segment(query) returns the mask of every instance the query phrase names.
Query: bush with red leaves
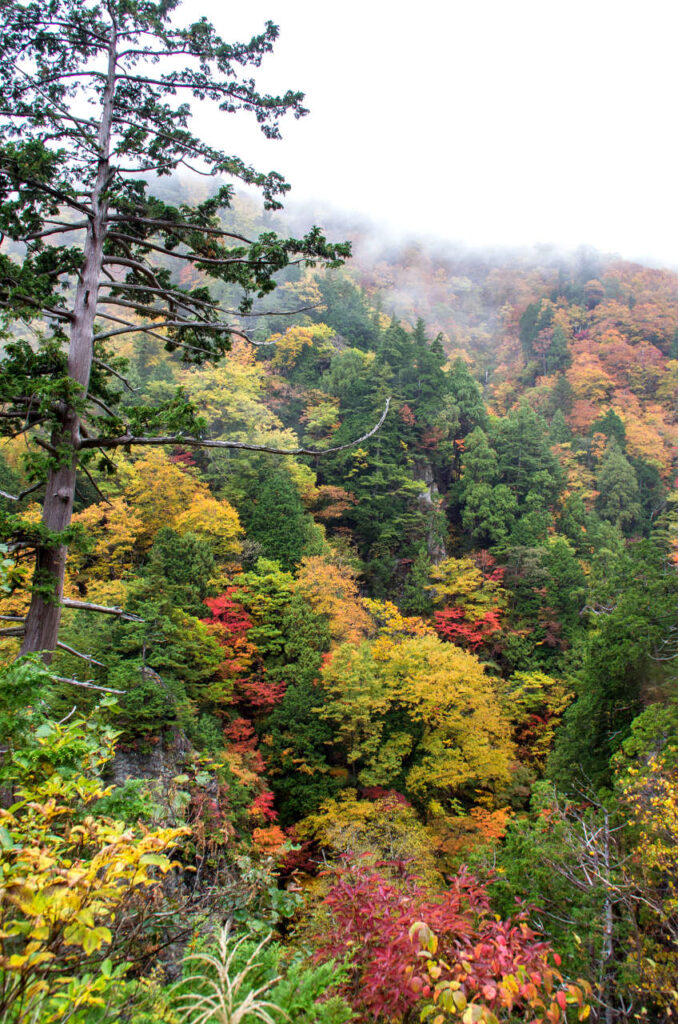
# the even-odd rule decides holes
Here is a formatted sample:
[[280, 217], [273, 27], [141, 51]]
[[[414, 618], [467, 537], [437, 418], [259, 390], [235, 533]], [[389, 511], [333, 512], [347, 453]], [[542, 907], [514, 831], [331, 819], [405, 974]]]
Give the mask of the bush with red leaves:
[[434, 995], [434, 984], [420, 960], [416, 927], [411, 937], [412, 926], [423, 921], [437, 938], [437, 965], [441, 966], [440, 977], [451, 982], [469, 1003], [473, 1000], [496, 1012], [505, 1005], [506, 978], [524, 978], [512, 996], [512, 1019], [536, 1019], [535, 1008], [542, 996], [550, 1005], [553, 996], [542, 991], [558, 983], [559, 976], [554, 966], [561, 962], [550, 946], [526, 924], [526, 912], [519, 912], [514, 919], [499, 920], [491, 913], [486, 886], [464, 871], [451, 879], [448, 890], [434, 897], [412, 877], [397, 883], [367, 865], [349, 862], [337, 869], [334, 883], [324, 902], [331, 914], [332, 931], [315, 934], [315, 961], [351, 959], [351, 975], [342, 992], [357, 1012], [379, 1020], [403, 1019], [415, 1004]]

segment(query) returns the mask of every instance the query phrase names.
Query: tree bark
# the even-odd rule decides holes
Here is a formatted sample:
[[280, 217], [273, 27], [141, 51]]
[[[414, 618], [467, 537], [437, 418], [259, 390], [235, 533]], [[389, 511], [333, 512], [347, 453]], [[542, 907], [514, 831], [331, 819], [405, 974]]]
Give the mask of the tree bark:
[[[107, 79], [102, 98], [101, 118], [99, 123], [97, 175], [90, 199], [89, 223], [85, 239], [83, 267], [77, 284], [69, 341], [68, 376], [82, 388], [82, 397], [87, 396], [93, 357], [93, 338], [106, 228], [107, 201], [106, 194], [111, 179], [110, 142], [116, 81], [117, 27], [114, 21], [110, 29]], [[56, 648], [61, 614], [67, 548], [64, 544], [52, 545], [38, 546], [33, 583], [33, 594], [25, 625], [25, 633], [21, 653], [40, 652], [48, 664]], [[49, 470], [44, 501], [42, 523], [48, 530], [61, 533], [71, 525], [80, 439], [80, 419], [76, 408], [65, 407], [61, 421], [61, 429], [53, 433], [52, 444], [59, 452], [59, 464]]]

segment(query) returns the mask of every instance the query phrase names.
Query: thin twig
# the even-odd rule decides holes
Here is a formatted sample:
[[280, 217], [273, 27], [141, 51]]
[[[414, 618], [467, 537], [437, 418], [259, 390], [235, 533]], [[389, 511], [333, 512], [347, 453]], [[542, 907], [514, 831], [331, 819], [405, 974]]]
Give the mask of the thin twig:
[[56, 724], [60, 726], [64, 724], [73, 716], [77, 709], [77, 705], [74, 705], [70, 712], [61, 720]]

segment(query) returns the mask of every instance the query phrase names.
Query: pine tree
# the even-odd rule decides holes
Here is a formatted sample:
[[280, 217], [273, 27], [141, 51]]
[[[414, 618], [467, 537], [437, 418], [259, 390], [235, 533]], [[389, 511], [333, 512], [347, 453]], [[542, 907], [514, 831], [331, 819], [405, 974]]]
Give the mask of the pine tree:
[[[24, 626], [23, 651], [52, 651], [56, 646], [76, 476], [97, 460], [111, 466], [109, 453], [122, 446], [181, 444], [185, 446], [249, 447], [243, 443], [206, 441], [203, 422], [181, 393], [156, 407], [136, 405], [124, 417], [119, 408], [122, 365], [110, 347], [113, 338], [130, 333], [158, 339], [189, 364], [222, 358], [234, 334], [243, 334], [216, 296], [224, 282], [241, 289], [240, 315], [251, 314], [253, 300], [274, 290], [276, 273], [294, 260], [335, 265], [350, 253], [347, 244], [330, 245], [316, 227], [304, 239], [280, 238], [270, 231], [252, 240], [223, 228], [218, 215], [232, 203], [233, 185], [223, 184], [201, 203], [170, 205], [152, 194], [152, 175], [167, 176], [180, 167], [199, 165], [211, 175], [224, 175], [262, 190], [266, 209], [278, 209], [288, 186], [278, 173], [261, 174], [240, 159], [210, 146], [191, 131], [190, 99], [214, 102], [222, 113], [251, 112], [268, 138], [277, 138], [283, 115], [304, 116], [303, 94], [291, 91], [277, 96], [260, 92], [242, 69], [256, 68], [272, 49], [279, 30], [271, 23], [248, 43], [226, 44], [205, 18], [180, 29], [171, 22], [179, 0], [53, 0], [47, 3], [3, 3], [0, 8], [0, 230], [4, 240], [21, 244], [18, 255], [0, 251], [0, 303], [6, 330], [14, 320], [36, 325], [41, 340], [33, 346], [21, 337], [7, 344], [1, 375], [2, 432], [23, 432], [33, 439], [28, 467], [32, 491], [44, 488], [42, 525], [11, 521], [3, 528], [36, 554], [32, 601]], [[182, 284], [178, 271], [190, 267], [218, 286]]]
[[497, 480], [498, 470], [497, 456], [489, 444], [486, 433], [478, 426], [465, 439], [462, 461], [462, 482], [466, 489], [477, 483], [493, 484]]
[[485, 428], [487, 424], [487, 413], [478, 383], [472, 375], [467, 365], [461, 358], [457, 358], [452, 365], [448, 375], [449, 387], [454, 401], [458, 408], [459, 420], [459, 437], [464, 437], [477, 426]]
[[555, 499], [562, 485], [563, 473], [551, 450], [547, 426], [543, 418], [534, 412], [526, 403], [522, 403], [517, 409], [513, 409], [506, 418], [495, 422], [491, 437], [497, 454], [501, 481], [507, 485], [518, 500], [524, 500], [531, 491], [541, 495], [547, 505]]

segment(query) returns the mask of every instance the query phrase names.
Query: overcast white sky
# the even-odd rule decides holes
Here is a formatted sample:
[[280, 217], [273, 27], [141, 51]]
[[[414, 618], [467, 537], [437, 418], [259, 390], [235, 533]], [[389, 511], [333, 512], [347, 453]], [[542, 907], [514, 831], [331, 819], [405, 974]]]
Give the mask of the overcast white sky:
[[396, 0], [247, 0], [239, 5], [218, 0], [186, 0], [183, 15], [207, 14], [226, 39], [249, 38], [268, 18], [281, 26], [280, 40], [258, 74], [259, 85], [271, 90], [303, 89], [312, 112], [304, 119], [283, 124], [283, 142], [267, 142], [243, 116], [208, 120], [200, 127], [222, 146], [264, 170], [279, 169], [293, 186], [291, 196], [365, 214], [398, 232], [435, 235], [476, 245], [554, 243], [570, 248], [586, 243], [606, 251], [678, 265], [678, 3], [674, 0], [567, 0], [420, 0], [406, 4]]

